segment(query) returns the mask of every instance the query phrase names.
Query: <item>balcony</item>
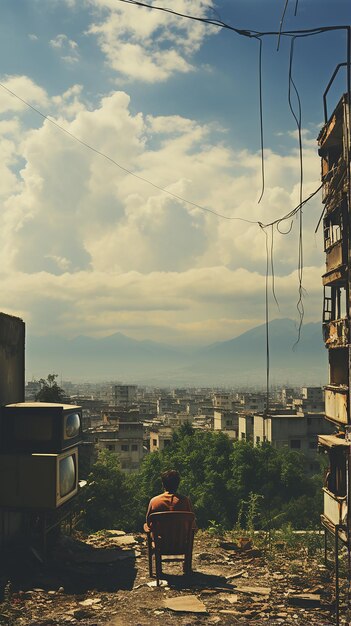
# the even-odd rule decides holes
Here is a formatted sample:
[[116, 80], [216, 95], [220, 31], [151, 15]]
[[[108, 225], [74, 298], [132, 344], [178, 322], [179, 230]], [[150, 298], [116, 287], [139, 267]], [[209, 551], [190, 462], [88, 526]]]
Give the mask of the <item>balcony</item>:
[[334, 526], [341, 525], [346, 523], [347, 511], [347, 507], [346, 496], [342, 497], [335, 495], [326, 488], [323, 488], [324, 498], [324, 517], [331, 522]]
[[341, 239], [330, 246], [326, 250], [326, 273], [332, 272], [334, 270], [342, 266], [345, 262], [344, 260], [342, 240]]
[[344, 193], [347, 189], [347, 182], [346, 171], [347, 173], [346, 162], [342, 155], [336, 164], [332, 166], [330, 170], [323, 176], [322, 201], [324, 203], [328, 203], [329, 197], [330, 196], [336, 193]]
[[349, 336], [348, 319], [338, 319], [323, 324], [323, 336], [325, 344], [328, 349], [333, 348], [338, 348], [347, 347], [349, 340]]
[[345, 385], [329, 385], [325, 387], [325, 415], [327, 419], [339, 424], [348, 424], [348, 387]]

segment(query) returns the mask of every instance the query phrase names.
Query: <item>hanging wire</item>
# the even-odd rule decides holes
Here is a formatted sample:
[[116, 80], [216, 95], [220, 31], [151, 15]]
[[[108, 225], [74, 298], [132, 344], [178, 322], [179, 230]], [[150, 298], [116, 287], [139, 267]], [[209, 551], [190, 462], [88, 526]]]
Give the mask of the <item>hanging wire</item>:
[[201, 211], [209, 213], [221, 219], [232, 221], [241, 221], [250, 224], [254, 224], [267, 227], [272, 225], [278, 225], [291, 218], [307, 203], [319, 192], [323, 185], [322, 184], [313, 192], [293, 209], [285, 215], [265, 224], [257, 220], [252, 220], [238, 216], [230, 216], [222, 214], [214, 210], [196, 203], [170, 191], [167, 189], [142, 176], [127, 168], [103, 152], [95, 148], [91, 145], [78, 137], [56, 122], [50, 117], [42, 112], [0, 82], [0, 87], [10, 94], [51, 124], [77, 142], [89, 150], [105, 159], [115, 166], [119, 169], [141, 181], [174, 198], [184, 203], [194, 207]]
[[270, 353], [269, 330], [269, 272], [270, 262], [269, 249], [268, 232], [267, 234], [266, 229], [263, 225], [259, 225], [265, 236], [266, 261], [265, 284], [265, 324], [266, 346], [266, 409], [265, 413], [268, 414], [269, 410], [269, 400], [270, 378]]
[[279, 51], [281, 35], [282, 33], [283, 25], [287, 8], [288, 6], [289, 0], [285, 0], [285, 3], [281, 19], [279, 29], [277, 47], [277, 51]]
[[265, 175], [264, 152], [264, 137], [263, 114], [263, 107], [262, 84], [262, 51], [263, 43], [261, 38], [258, 37], [256, 38], [259, 42], [259, 60], [258, 64], [259, 84], [259, 105], [260, 127], [260, 136], [261, 158], [261, 173], [262, 187], [260, 196], [258, 200], [258, 204], [260, 203], [263, 197], [265, 189]]
[[298, 6], [299, 0], [296, 0], [295, 8], [294, 13], [295, 18], [297, 16]]
[[280, 308], [278, 300], [276, 296], [275, 287], [275, 280], [274, 259], [274, 226], [272, 223], [271, 228], [271, 246], [270, 255], [271, 265], [272, 287], [272, 294], [278, 309], [280, 312]]
[[[298, 133], [299, 155], [300, 174], [299, 189], [299, 203], [301, 208], [298, 213], [299, 232], [298, 236], [298, 300], [296, 306], [299, 315], [298, 334], [297, 340], [294, 345], [296, 347], [300, 340], [302, 327], [304, 316], [304, 308], [303, 299], [305, 292], [302, 284], [303, 280], [303, 213], [302, 208], [303, 186], [303, 158], [302, 135], [302, 113], [300, 96], [292, 75], [292, 71], [294, 52], [295, 37], [292, 36], [290, 50], [288, 86], [288, 101], [290, 110], [295, 120]], [[292, 101], [292, 88], [293, 88], [297, 99], [298, 109], [296, 114]]]

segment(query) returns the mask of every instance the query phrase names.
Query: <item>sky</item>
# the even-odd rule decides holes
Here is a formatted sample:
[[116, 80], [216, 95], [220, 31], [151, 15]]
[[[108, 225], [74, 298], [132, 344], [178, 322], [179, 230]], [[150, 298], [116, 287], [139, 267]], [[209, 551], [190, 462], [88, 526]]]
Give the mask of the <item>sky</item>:
[[[270, 284], [270, 318], [288, 317], [298, 321], [298, 219], [280, 225], [290, 234], [284, 235], [235, 218], [267, 223], [288, 213], [298, 204], [300, 187], [298, 132], [288, 103], [290, 38], [273, 36], [262, 37], [262, 86], [265, 186], [262, 201], [259, 100], [259, 41], [213, 26], [113, 0], [2, 0], [0, 7], [0, 239], [1, 311], [24, 318], [29, 335], [53, 335], [71, 338], [81, 335], [100, 337], [121, 332], [133, 338], [176, 344], [199, 345], [230, 339], [265, 321], [266, 242], [274, 257], [274, 282], [279, 308], [274, 300]], [[303, 198], [315, 191], [320, 183], [320, 163], [316, 138], [323, 122], [323, 92], [336, 65], [346, 60], [346, 33], [340, 30], [295, 40], [292, 75], [301, 99], [303, 151]], [[241, 29], [278, 32], [286, 0], [149, 0], [150, 4], [221, 21]], [[319, 194], [303, 208], [304, 304], [306, 322], [321, 320], [324, 261], [321, 228], [314, 234], [323, 207]], [[295, 17], [295, 0], [289, 0], [284, 22], [284, 31], [350, 24], [350, 0], [299, 0]], [[330, 113], [345, 89], [346, 77], [343, 69], [327, 99]], [[27, 104], [57, 123], [52, 124]], [[296, 95], [291, 94], [296, 112]]]

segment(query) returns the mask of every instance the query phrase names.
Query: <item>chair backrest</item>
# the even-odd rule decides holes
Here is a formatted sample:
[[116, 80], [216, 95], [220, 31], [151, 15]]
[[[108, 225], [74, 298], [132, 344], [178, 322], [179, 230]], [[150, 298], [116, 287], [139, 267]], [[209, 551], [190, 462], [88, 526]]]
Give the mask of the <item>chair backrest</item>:
[[149, 517], [149, 522], [151, 525], [151, 530], [155, 545], [160, 554], [169, 555], [178, 555], [187, 553], [192, 544], [193, 527], [195, 516], [193, 512], [173, 511], [169, 512], [164, 512], [152, 513]]

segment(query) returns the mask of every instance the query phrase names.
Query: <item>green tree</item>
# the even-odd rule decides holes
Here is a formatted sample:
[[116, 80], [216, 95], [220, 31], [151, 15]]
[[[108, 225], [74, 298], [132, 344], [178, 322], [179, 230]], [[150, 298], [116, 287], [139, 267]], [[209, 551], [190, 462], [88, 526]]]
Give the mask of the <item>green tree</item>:
[[35, 396], [35, 400], [41, 402], [55, 402], [59, 403], [64, 401], [65, 393], [63, 389], [57, 384], [56, 379], [59, 376], [56, 374], [49, 374], [46, 379], [39, 379], [40, 387], [41, 387], [39, 391]]
[[87, 484], [80, 493], [81, 524], [85, 529], [96, 531], [103, 529], [122, 529], [131, 530], [131, 508], [132, 504], [131, 499], [131, 493], [125, 476], [120, 467], [119, 459], [117, 455], [107, 450], [101, 450], [89, 476], [88, 477]]

